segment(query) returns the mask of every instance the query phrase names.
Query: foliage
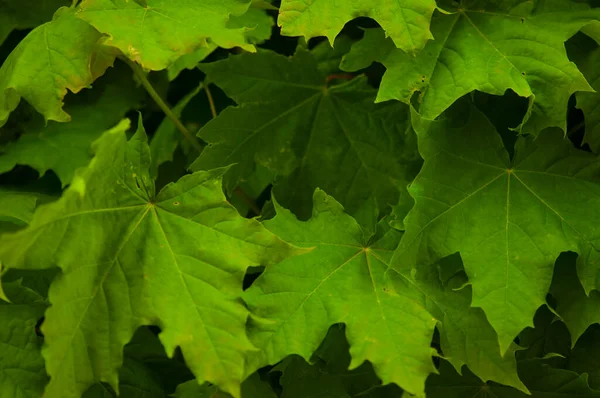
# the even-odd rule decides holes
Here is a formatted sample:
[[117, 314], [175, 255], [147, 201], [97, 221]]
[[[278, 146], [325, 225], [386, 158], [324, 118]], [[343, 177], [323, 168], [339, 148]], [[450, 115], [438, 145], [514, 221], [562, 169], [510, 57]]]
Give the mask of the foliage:
[[600, 397], [600, 95], [600, 4], [592, 0], [339, 0], [133, 0], [29, 1], [0, 0], [0, 396], [9, 398], [210, 397], [235, 398], [382, 397]]

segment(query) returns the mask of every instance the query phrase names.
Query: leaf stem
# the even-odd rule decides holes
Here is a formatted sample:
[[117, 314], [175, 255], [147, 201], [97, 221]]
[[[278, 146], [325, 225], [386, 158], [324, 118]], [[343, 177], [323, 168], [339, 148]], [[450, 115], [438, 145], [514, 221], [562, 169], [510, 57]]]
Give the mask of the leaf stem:
[[204, 144], [199, 142], [196, 139], [183, 124], [157, 92], [148, 79], [145, 73], [139, 65], [125, 57], [121, 56], [119, 58], [129, 65], [148, 93], [168, 118], [173, 122], [175, 126], [191, 144], [198, 153], [201, 153], [205, 146]]
[[203, 88], [206, 94], [209, 104], [211, 112], [213, 118], [217, 117], [217, 113], [213, 97], [209, 87], [209, 84], [205, 84]]

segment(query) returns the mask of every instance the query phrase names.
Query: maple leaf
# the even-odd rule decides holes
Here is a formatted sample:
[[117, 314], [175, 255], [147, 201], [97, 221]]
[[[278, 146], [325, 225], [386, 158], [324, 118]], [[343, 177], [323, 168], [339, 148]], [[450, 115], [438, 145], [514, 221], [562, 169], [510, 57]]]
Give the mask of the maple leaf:
[[384, 280], [393, 249], [399, 240], [399, 232], [391, 229], [375, 237], [366, 236], [357, 222], [344, 212], [340, 204], [320, 190], [315, 190], [313, 216], [306, 222], [298, 221], [292, 213], [275, 203], [277, 216], [263, 223], [268, 229], [285, 240], [300, 247], [314, 248], [310, 253], [291, 258], [265, 270], [243, 296], [252, 314], [248, 332], [251, 340], [261, 351], [248, 359], [247, 370], [253, 370], [267, 364], [274, 364], [290, 354], [298, 354], [308, 361], [324, 338], [330, 326], [337, 323], [345, 323], [352, 358], [350, 369], [356, 368], [366, 360], [370, 361], [384, 384], [393, 382], [412, 393], [422, 394], [426, 377], [435, 370], [431, 357], [433, 353], [430, 342], [436, 322], [420, 303], [422, 294], [413, 284], [401, 278], [394, 281], [395, 288], [393, 292]]
[[19, 282], [4, 283], [2, 287], [10, 298], [11, 304], [0, 300], [0, 344], [1, 348], [0, 353], [0, 395], [4, 397], [25, 398], [39, 398], [48, 379], [44, 370], [44, 360], [40, 352], [41, 340], [35, 333], [35, 325], [43, 315], [46, 306], [42, 298], [30, 289], [21, 286]]
[[76, 93], [87, 87], [107, 69], [114, 62], [114, 55], [96, 43], [102, 35], [86, 23], [76, 18], [73, 9], [63, 7], [56, 12], [53, 20], [34, 29], [23, 39], [4, 62], [0, 70], [0, 127], [6, 123], [9, 115], [18, 105], [22, 97], [47, 119], [65, 123], [72, 119], [63, 109], [63, 99], [68, 90]]
[[311, 53], [300, 51], [291, 59], [267, 51], [255, 54], [244, 54], [214, 63], [199, 65], [210, 81], [222, 88], [240, 106], [227, 108], [200, 130], [198, 135], [210, 144], [190, 168], [196, 170], [222, 166], [236, 163], [226, 177], [226, 185], [229, 191], [250, 176], [258, 163], [278, 175], [275, 186], [275, 193], [279, 201], [302, 218], [310, 217], [312, 193], [318, 186], [338, 199], [349, 213], [353, 214], [374, 195], [381, 208], [396, 202], [400, 186], [407, 183], [416, 173], [421, 162], [416, 150], [414, 135], [410, 129], [407, 107], [400, 104], [383, 104], [376, 107], [372, 102], [375, 92], [363, 78], [357, 78], [343, 84], [328, 87], [326, 74], [318, 69], [318, 65]]
[[13, 29], [30, 29], [42, 24], [51, 20], [53, 15], [58, 8], [69, 5], [71, 2], [68, 0], [46, 0], [42, 1], [36, 0], [32, 1], [14, 0], [3, 0], [0, 4], [0, 43], [1, 45]]
[[17, 165], [29, 165], [43, 175], [49, 170], [53, 170], [61, 181], [63, 187], [70, 183], [77, 168], [85, 166], [91, 160], [91, 143], [98, 138], [101, 134], [119, 121], [129, 109], [137, 107], [141, 100], [143, 92], [136, 88], [127, 68], [116, 68], [97, 84], [92, 91], [79, 93], [76, 97], [68, 98], [65, 109], [71, 116], [71, 123], [48, 122], [47, 126], [40, 119], [24, 125], [24, 131], [17, 141], [10, 142], [0, 148], [0, 174], [9, 171]]
[[63, 271], [54, 279], [49, 296], [51, 305], [42, 328], [47, 345], [44, 352], [48, 372], [51, 378], [45, 393], [47, 397], [79, 397], [88, 386], [99, 381], [107, 382], [118, 393], [117, 371], [123, 360], [123, 348], [139, 325], [155, 324], [162, 328], [160, 339], [170, 357], [179, 345], [190, 368], [200, 382], [209, 381], [238, 397], [240, 383], [244, 369], [244, 355], [254, 349], [245, 335], [246, 310], [240, 299], [246, 267], [272, 264], [302, 250], [293, 248], [270, 233], [256, 220], [243, 219], [226, 200], [221, 189], [223, 169], [204, 171], [185, 176], [176, 183], [169, 184], [156, 196], [154, 184], [149, 175], [150, 152], [142, 125], [130, 141], [125, 140], [129, 122], [124, 121], [101, 136], [94, 146], [96, 154], [89, 166], [77, 173], [61, 200], [38, 208], [29, 227], [13, 234], [5, 234], [0, 241], [0, 259], [8, 268], [41, 269], [57, 266]]
[[242, 15], [248, 8], [250, 2], [242, 0], [205, 0], [201, 2], [193, 0], [183, 0], [176, 2], [169, 0], [148, 0], [145, 6], [133, 1], [121, 0], [83, 0], [77, 12], [77, 16], [88, 22], [101, 32], [109, 36], [103, 43], [117, 48], [132, 60], [151, 70], [161, 70], [166, 68], [182, 55], [191, 53], [200, 48], [207, 46], [208, 38], [219, 47], [230, 48], [238, 46], [248, 51], [255, 51], [254, 46], [248, 43], [244, 33], [246, 28], [228, 29], [227, 25], [230, 15]]
[[304, 36], [306, 40], [319, 36], [326, 36], [332, 45], [335, 38], [347, 22], [359, 16], [374, 18], [382, 27], [398, 48], [407, 52], [415, 52], [423, 48], [428, 40], [434, 39], [428, 27], [432, 16], [437, 3], [433, 0], [346, 0], [342, 1], [326, 0], [282, 0], [279, 13], [278, 24], [282, 29], [282, 34], [290, 36]]
[[529, 13], [520, 8], [516, 11], [505, 8], [496, 9], [492, 6], [475, 2], [470, 9], [467, 5], [450, 14], [436, 14], [432, 20], [432, 31], [436, 40], [430, 41], [418, 55], [413, 57], [395, 48], [380, 29], [367, 29], [363, 40], [354, 45], [352, 50], [342, 62], [341, 68], [350, 71], [364, 68], [374, 61], [382, 62], [387, 68], [376, 101], [396, 99], [409, 104], [415, 93], [420, 92], [418, 98], [420, 114], [429, 119], [435, 118], [462, 96], [474, 90], [501, 96], [509, 88], [522, 97], [530, 97], [529, 111], [518, 128], [521, 132], [536, 135], [545, 128], [556, 126], [566, 131], [566, 115], [567, 103], [572, 93], [579, 91], [593, 91], [574, 63], [569, 61], [563, 43], [584, 26], [600, 17], [600, 10], [580, 9], [569, 10], [539, 7]]
[[[392, 260], [392, 266], [398, 270], [416, 268], [457, 252], [461, 255], [473, 292], [472, 305], [483, 309], [490, 323], [498, 333], [501, 351], [505, 353], [518, 333], [527, 326], [532, 326], [533, 313], [543, 304], [550, 285], [554, 261], [563, 250], [584, 253], [580, 266], [582, 276], [596, 272], [593, 261], [600, 239], [592, 221], [600, 218], [600, 181], [598, 177], [600, 163], [596, 157], [574, 148], [556, 129], [545, 132], [535, 141], [530, 137], [520, 137], [515, 147], [515, 156], [510, 160], [500, 137], [486, 118], [471, 106], [466, 124], [453, 125], [452, 113], [444, 120], [433, 122], [422, 119], [415, 113], [415, 128], [419, 137], [419, 150], [424, 159], [424, 166], [408, 190], [416, 203], [403, 222], [406, 230]], [[456, 116], [465, 110], [458, 106]], [[574, 200], [565, 200], [566, 193]]]

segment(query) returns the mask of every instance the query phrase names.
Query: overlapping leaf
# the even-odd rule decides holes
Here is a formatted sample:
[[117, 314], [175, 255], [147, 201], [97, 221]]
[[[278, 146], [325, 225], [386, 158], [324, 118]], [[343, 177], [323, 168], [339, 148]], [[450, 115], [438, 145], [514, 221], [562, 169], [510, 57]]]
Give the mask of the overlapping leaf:
[[[582, 143], [587, 143], [594, 152], [598, 153], [600, 150], [600, 113], [598, 110], [600, 106], [600, 93], [581, 92], [576, 94], [577, 106], [584, 112], [585, 118], [585, 135]], [[594, 90], [598, 91], [600, 87], [600, 48], [597, 47], [592, 49], [584, 48], [580, 51], [576, 51], [575, 60], [578, 66]]]
[[[576, 91], [593, 91], [582, 74], [567, 57], [563, 43], [588, 23], [599, 18], [600, 11], [583, 8], [568, 9], [545, 7], [543, 2], [532, 12], [527, 12], [526, 7], [520, 6], [513, 9], [491, 2], [475, 2], [465, 3], [452, 14], [436, 14], [432, 21], [432, 31], [436, 40], [431, 41], [415, 58], [397, 49], [390, 40], [386, 40], [382, 30], [366, 30], [364, 39], [356, 45], [341, 65], [344, 70], [356, 70], [366, 67], [373, 61], [382, 62], [387, 68], [377, 97], [378, 101], [396, 99], [408, 103], [418, 91], [419, 112], [425, 117], [434, 119], [460, 97], [474, 90], [501, 95], [509, 88], [521, 96], [530, 98], [530, 108], [520, 128], [524, 133], [537, 134], [546, 127], [556, 126], [566, 130], [566, 110], [569, 97]], [[525, 1], [522, 5], [533, 4]]]
[[38, 27], [27, 35], [4, 62], [0, 70], [0, 126], [5, 124], [9, 115], [18, 105], [22, 97], [47, 119], [65, 123], [72, 119], [63, 109], [63, 99], [68, 90], [76, 93], [87, 87], [107, 69], [114, 62], [114, 55], [105, 47], [98, 44], [101, 34], [85, 22], [76, 18], [73, 9], [63, 7], [57, 11], [52, 21]]
[[372, 105], [375, 90], [367, 86], [364, 78], [357, 78], [340, 85], [328, 86], [326, 74], [320, 72], [313, 56], [306, 51], [299, 51], [294, 57], [288, 58], [269, 52], [239, 55], [223, 61], [201, 65], [201, 70], [240, 105], [225, 110], [199, 132], [199, 136], [211, 144], [192, 166], [193, 170], [236, 164], [226, 178], [227, 189], [232, 189], [251, 174], [257, 163], [278, 174], [275, 191], [279, 201], [302, 218], [309, 218], [311, 211], [311, 193], [318, 187], [333, 195], [352, 215], [374, 195], [381, 209], [397, 201], [399, 186], [404, 185], [413, 177], [420, 163], [408, 121], [407, 108], [400, 104]]
[[354, 18], [361, 16], [373, 18], [382, 26], [386, 33], [402, 51], [415, 52], [423, 48], [428, 40], [434, 39], [429, 29], [431, 17], [436, 7], [436, 2], [432, 0], [346, 0], [339, 1], [328, 0], [282, 0], [277, 24], [282, 27], [282, 34], [293, 36], [304, 36], [306, 40], [319, 36], [326, 36], [333, 45], [334, 40], [345, 24]]
[[120, 0], [83, 0], [76, 15], [88, 22], [101, 32], [109, 35], [104, 44], [116, 47], [132, 60], [151, 70], [161, 70], [166, 68], [179, 57], [206, 46], [208, 38], [218, 46], [226, 48], [239, 47], [249, 51], [254, 51], [254, 46], [248, 42], [244, 34], [246, 28], [228, 29], [227, 24], [230, 14], [241, 15], [248, 9], [249, 1], [241, 0], [206, 0], [199, 2], [195, 0], [182, 0], [175, 2], [168, 0], [148, 0], [142, 4], [136, 1]]
[[[221, 392], [216, 386], [200, 385], [194, 381], [189, 381], [178, 386], [174, 396], [176, 398], [231, 398], [231, 395]], [[276, 395], [269, 385], [269, 384], [262, 380], [258, 374], [255, 373], [243, 382], [241, 388], [243, 398], [276, 398]]]
[[0, 43], [1, 45], [13, 29], [27, 29], [35, 27], [51, 20], [55, 11], [62, 6], [66, 6], [72, 3], [68, 0], [31, 0], [27, 1], [21, 0], [3, 0], [0, 4]]
[[43, 329], [47, 344], [44, 355], [51, 380], [45, 391], [46, 397], [77, 398], [92, 384], [99, 381], [107, 382], [118, 392], [117, 371], [123, 359], [122, 349], [139, 325], [156, 324], [162, 328], [160, 338], [169, 356], [180, 345], [188, 365], [200, 382], [209, 381], [237, 396], [244, 371], [244, 355], [254, 349], [245, 335], [246, 310], [239, 299], [246, 267], [260, 264], [269, 265], [300, 251], [279, 240], [256, 221], [241, 218], [225, 198], [221, 190], [223, 169], [195, 173], [166, 186], [157, 196], [149, 174], [150, 154], [143, 128], [127, 143], [125, 132], [129, 124], [124, 122], [103, 135], [95, 144], [96, 155], [87, 168], [78, 173], [61, 199], [38, 209], [29, 227], [14, 234], [3, 235], [0, 244], [0, 261], [12, 268], [38, 269], [59, 266], [63, 271], [53, 282], [49, 296], [52, 307], [47, 311]]
[[70, 183], [77, 168], [87, 165], [91, 158], [91, 143], [105, 131], [116, 124], [128, 110], [137, 106], [142, 97], [141, 92], [130, 77], [131, 73], [124, 69], [111, 70], [90, 92], [83, 92], [75, 97], [70, 98], [65, 108], [71, 116], [71, 122], [65, 123], [49, 122], [46, 126], [41, 120], [25, 125], [23, 133], [17, 141], [10, 142], [0, 149], [0, 173], [7, 172], [17, 165], [27, 165], [33, 167], [42, 175], [51, 169], [55, 172], [64, 186]]
[[406, 231], [394, 255], [392, 266], [399, 270], [418, 267], [457, 252], [461, 254], [473, 293], [472, 305], [482, 308], [499, 336], [501, 352], [505, 353], [513, 340], [522, 329], [530, 325], [538, 307], [543, 304], [550, 285], [554, 262], [561, 252], [571, 250], [581, 253], [580, 274], [590, 276], [590, 288], [594, 288], [596, 247], [600, 247], [600, 236], [595, 226], [600, 219], [600, 163], [596, 157], [576, 149], [555, 130], [546, 132], [535, 141], [530, 138], [518, 138], [514, 159], [510, 159], [499, 136], [485, 117], [473, 108], [467, 111], [468, 120], [464, 125], [454, 124], [451, 117], [438, 122], [430, 122], [415, 116], [419, 140], [419, 149], [425, 161], [423, 168], [408, 190], [417, 202], [404, 221]]
[[366, 236], [356, 221], [344, 212], [340, 204], [319, 189], [314, 194], [313, 216], [308, 222], [301, 222], [290, 212], [275, 204], [277, 215], [264, 223], [267, 228], [282, 238], [300, 247], [314, 248], [310, 253], [295, 257], [268, 268], [243, 295], [254, 317], [249, 330], [250, 339], [261, 351], [249, 358], [249, 370], [268, 364], [273, 364], [291, 354], [298, 354], [308, 361], [324, 338], [330, 326], [337, 323], [345, 323], [352, 359], [350, 369], [358, 367], [366, 360], [370, 361], [384, 384], [395, 382], [409, 392], [422, 395], [426, 376], [434, 371], [430, 343], [435, 321], [420, 303], [422, 294], [414, 285], [402, 278], [395, 279], [393, 293], [384, 278], [392, 252], [399, 239], [399, 233], [392, 229], [373, 238]]

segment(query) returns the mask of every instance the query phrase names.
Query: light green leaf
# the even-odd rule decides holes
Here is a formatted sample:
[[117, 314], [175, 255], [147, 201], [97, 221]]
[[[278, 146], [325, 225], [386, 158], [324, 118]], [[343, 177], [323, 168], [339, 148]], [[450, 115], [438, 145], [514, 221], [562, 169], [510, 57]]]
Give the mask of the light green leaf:
[[429, 345], [436, 320], [418, 302], [422, 296], [415, 286], [402, 278], [393, 281], [394, 290], [383, 280], [392, 252], [399, 239], [399, 232], [392, 230], [371, 239], [363, 233], [357, 222], [344, 212], [340, 204], [318, 189], [313, 196], [313, 216], [308, 222], [301, 222], [290, 212], [275, 204], [277, 215], [264, 223], [267, 228], [282, 238], [298, 246], [313, 249], [310, 253], [295, 257], [268, 268], [243, 295], [253, 315], [249, 328], [250, 341], [262, 351], [249, 357], [246, 369], [253, 370], [267, 364], [274, 364], [290, 354], [298, 354], [308, 361], [325, 336], [330, 326], [337, 323], [345, 323], [352, 358], [350, 369], [358, 367], [366, 360], [370, 361], [384, 384], [393, 382], [412, 393], [423, 394], [425, 380], [429, 374], [435, 372], [431, 357], [433, 352]]
[[219, 47], [230, 48], [238, 46], [248, 51], [255, 51], [254, 46], [248, 43], [244, 34], [245, 29], [228, 29], [227, 24], [230, 14], [240, 15], [246, 12], [250, 3], [245, 0], [182, 0], [175, 2], [168, 0], [147, 0], [147, 7], [133, 1], [123, 0], [85, 0], [80, 4], [77, 16], [88, 22], [101, 32], [109, 36], [103, 43], [117, 48], [132, 60], [151, 70], [161, 70], [166, 68], [182, 55], [189, 54], [207, 45], [208, 38]]
[[425, 118], [434, 119], [459, 98], [474, 90], [501, 96], [508, 89], [530, 99], [530, 109], [519, 129], [524, 133], [536, 135], [546, 127], [556, 126], [566, 131], [566, 113], [568, 98], [576, 91], [593, 91], [582, 74], [568, 58], [563, 43], [588, 23], [600, 17], [600, 10], [582, 10], [560, 11], [540, 9], [528, 14], [513, 13], [509, 10], [496, 10], [490, 5], [483, 7], [478, 3], [471, 8], [465, 6], [452, 14], [436, 14], [432, 21], [432, 31], [437, 40], [431, 41], [415, 58], [397, 49], [390, 40], [385, 38], [383, 31], [378, 29], [367, 30], [362, 41], [358, 42], [342, 62], [342, 70], [359, 70], [374, 61], [382, 62], [387, 68], [376, 101], [396, 99], [409, 104], [417, 91], [418, 95], [419, 111]]
[[275, 192], [279, 201], [305, 220], [311, 215], [311, 194], [317, 187], [326, 190], [337, 198], [352, 215], [374, 194], [380, 209], [387, 210], [387, 205], [397, 202], [398, 185], [405, 185], [416, 173], [420, 161], [408, 120], [407, 108], [400, 104], [386, 104], [375, 106], [372, 102], [375, 91], [367, 85], [365, 78], [359, 78], [334, 86], [328, 86], [326, 74], [320, 71], [313, 56], [306, 51], [299, 51], [294, 57], [288, 58], [269, 52], [233, 56], [226, 60], [200, 66], [210, 80], [223, 89], [240, 106], [228, 108], [201, 129], [198, 135], [211, 144], [191, 166], [192, 170], [206, 169], [236, 163], [225, 178], [228, 191], [249, 177], [258, 163], [277, 174]]
[[386, 36], [391, 38], [397, 47], [406, 52], [413, 53], [423, 48], [427, 42], [433, 38], [429, 28], [431, 17], [436, 7], [435, 0], [345, 0], [341, 1], [327, 0], [282, 0], [277, 24], [282, 27], [282, 34], [290, 36], [303, 36], [307, 40], [319, 36], [326, 36], [331, 44], [347, 22], [359, 16], [374, 18], [386, 32]]
[[30, 29], [42, 24], [51, 20], [54, 13], [59, 7], [68, 5], [72, 2], [68, 0], [3, 0], [0, 4], [0, 43], [1, 45], [13, 29]]
[[2, 225], [5, 223], [10, 223], [20, 227], [28, 225], [32, 218], [38, 199], [38, 195], [26, 192], [4, 189], [0, 189], [0, 232], [4, 232]]
[[[505, 353], [521, 330], [533, 324], [533, 317], [537, 309], [543, 304], [550, 285], [554, 262], [562, 251], [576, 251], [587, 255], [580, 263], [581, 275], [591, 275], [597, 272], [592, 259], [600, 239], [595, 220], [600, 221], [600, 163], [595, 156], [575, 149], [556, 129], [547, 131], [534, 142], [531, 137], [522, 137], [517, 141], [514, 159], [510, 159], [499, 136], [489, 121], [472, 107], [466, 114], [457, 112], [438, 122], [423, 120], [415, 113], [415, 128], [419, 137], [419, 150], [425, 161], [422, 170], [408, 189], [416, 203], [404, 221], [406, 230], [392, 260], [392, 266], [399, 270], [418, 268], [422, 264], [430, 264], [457, 251], [461, 254], [473, 293], [472, 305], [483, 309], [490, 323], [498, 333], [501, 353]], [[467, 120], [464, 125], [458, 121]]]
[[547, 365], [540, 358], [519, 362], [519, 373], [532, 393], [529, 395], [505, 386], [494, 384], [486, 384], [473, 375], [468, 369], [464, 370], [463, 376], [458, 375], [454, 369], [444, 361], [440, 365], [440, 375], [434, 375], [428, 380], [427, 393], [427, 398], [478, 398], [483, 397], [506, 398], [562, 398], [585, 397], [600, 397], [600, 392], [591, 389], [587, 382], [587, 374], [579, 375], [572, 371], [552, 368]]
[[3, 284], [4, 288], [12, 303], [0, 302], [0, 347], [0, 396], [14, 398], [39, 398], [42, 394], [44, 386], [47, 382], [47, 377], [44, 370], [44, 362], [40, 350], [42, 340], [36, 335], [35, 328], [37, 322], [43, 315], [46, 306], [41, 297], [32, 291], [22, 286], [17, 282]]
[[0, 173], [9, 171], [19, 164], [31, 166], [42, 175], [52, 169], [62, 182], [63, 187], [70, 183], [77, 168], [87, 165], [91, 158], [91, 143], [105, 131], [116, 124], [130, 109], [137, 107], [143, 97], [143, 91], [136, 88], [130, 72], [123, 64], [121, 67], [109, 71], [104, 79], [95, 84], [94, 90], [82, 92], [76, 96], [68, 97], [65, 109], [71, 116], [71, 122], [67, 123], [50, 122], [45, 126], [42, 120], [25, 125], [23, 133], [17, 141], [10, 142], [0, 149]]
[[73, 9], [63, 7], [57, 11], [52, 21], [38, 27], [32, 31], [19, 44], [4, 62], [0, 70], [0, 127], [6, 123], [9, 115], [18, 105], [22, 97], [47, 119], [65, 123], [72, 119], [63, 109], [63, 99], [68, 90], [77, 93], [82, 89], [90, 86], [93, 81], [104, 73], [114, 60], [114, 55], [98, 44], [101, 34], [86, 23], [76, 18]]
[[149, 175], [150, 152], [142, 126], [128, 143], [125, 133], [130, 124], [125, 121], [103, 135], [94, 145], [96, 155], [87, 168], [80, 170], [60, 200], [38, 208], [29, 227], [14, 234], [4, 234], [0, 246], [0, 260], [9, 268], [42, 269], [57, 266], [63, 270], [54, 280], [49, 296], [52, 307], [47, 311], [43, 329], [47, 342], [44, 355], [51, 380], [45, 392], [47, 398], [78, 398], [92, 384], [103, 380], [118, 392], [117, 370], [123, 361], [123, 348], [139, 325], [156, 324], [163, 330], [159, 337], [169, 357], [180, 346], [189, 367], [200, 382], [208, 381], [237, 397], [244, 370], [244, 355], [254, 350], [245, 334], [247, 312], [240, 299], [245, 270], [250, 266], [271, 265], [301, 250], [293, 248], [270, 233], [256, 220], [242, 219], [226, 200], [221, 189], [223, 169], [194, 173], [168, 185], [156, 196], [154, 183]]

